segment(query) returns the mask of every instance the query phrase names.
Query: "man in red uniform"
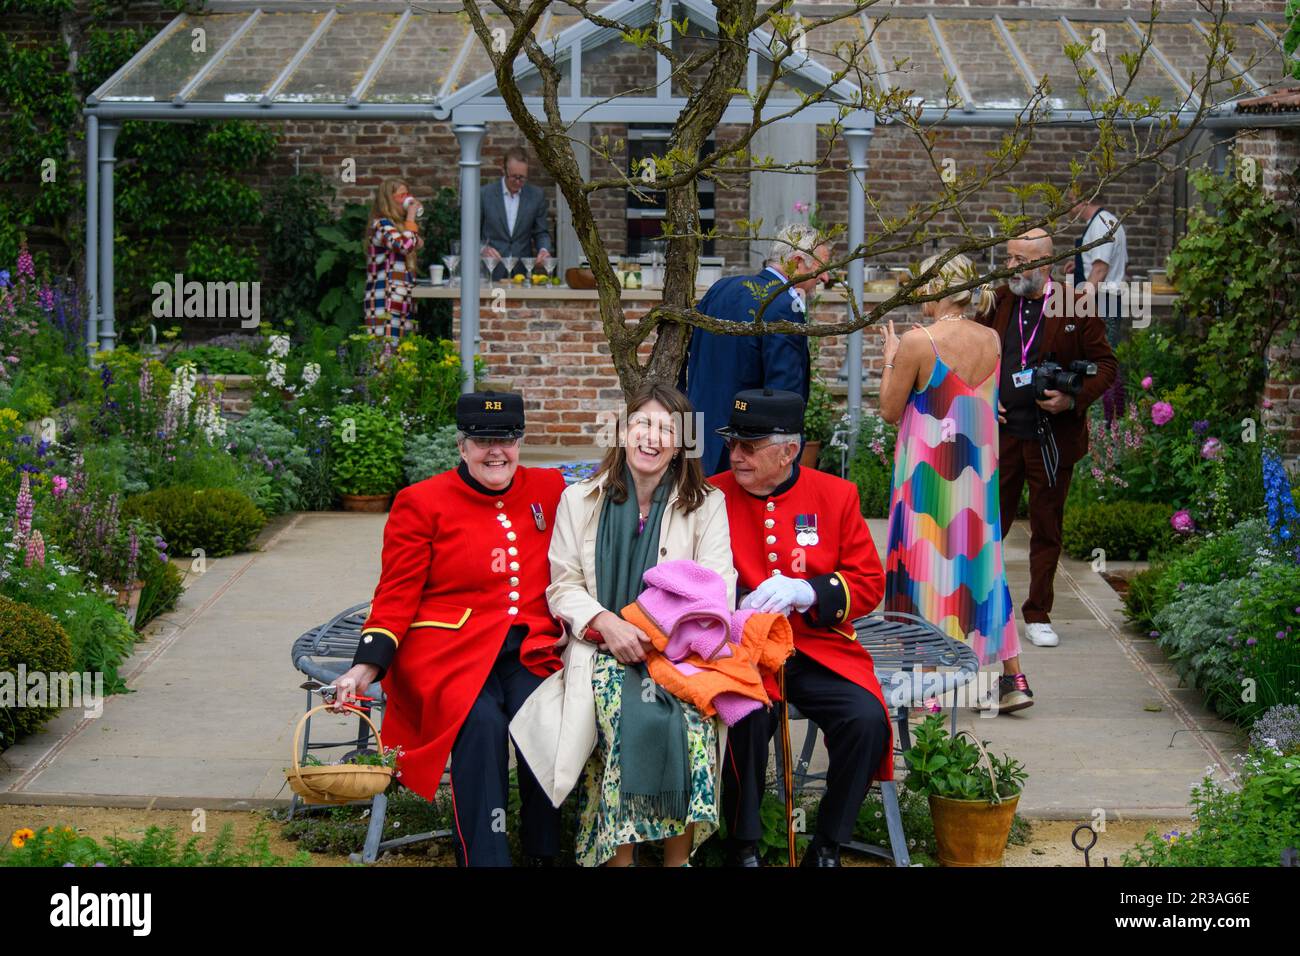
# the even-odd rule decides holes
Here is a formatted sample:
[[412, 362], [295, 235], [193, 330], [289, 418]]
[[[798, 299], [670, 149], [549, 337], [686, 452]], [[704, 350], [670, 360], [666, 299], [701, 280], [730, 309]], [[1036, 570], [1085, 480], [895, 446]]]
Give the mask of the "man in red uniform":
[[[818, 813], [817, 829], [802, 866], [839, 866], [839, 846], [850, 840], [857, 814], [873, 778], [893, 779], [892, 737], [883, 695], [869, 654], [858, 644], [851, 621], [874, 610], [883, 596], [883, 570], [852, 483], [815, 470], [801, 470], [797, 465], [805, 404], [797, 393], [762, 388], [736, 394], [728, 427], [719, 430], [728, 444], [731, 469], [709, 479], [725, 493], [739, 593], [749, 591], [740, 604], [764, 612], [789, 613], [794, 632], [795, 655], [785, 664], [785, 691], [790, 702], [824, 731], [829, 757], [826, 791]], [[723, 811], [729, 834], [732, 860], [742, 866], [758, 866], [756, 845], [762, 833], [759, 815], [771, 739], [777, 727], [779, 710], [758, 710], [730, 730], [724, 772]], [[769, 680], [768, 692], [777, 701], [780, 690]]]
[[[505, 825], [508, 802], [509, 721], [542, 679], [562, 666], [554, 647], [561, 634], [544, 598], [549, 579], [548, 553], [556, 509], [566, 483], [558, 470], [519, 467], [519, 440], [525, 426], [522, 397], [509, 393], [482, 392], [462, 395], [456, 404], [461, 466], [405, 488], [396, 497], [384, 531], [381, 575], [351, 669], [336, 682], [341, 703], [380, 677], [388, 696], [383, 731], [385, 743], [405, 750], [399, 764], [401, 784], [432, 800], [450, 756], [455, 845], [461, 866], [509, 866], [511, 861]], [[517, 763], [524, 853], [546, 864], [559, 852], [559, 815], [521, 758]]]

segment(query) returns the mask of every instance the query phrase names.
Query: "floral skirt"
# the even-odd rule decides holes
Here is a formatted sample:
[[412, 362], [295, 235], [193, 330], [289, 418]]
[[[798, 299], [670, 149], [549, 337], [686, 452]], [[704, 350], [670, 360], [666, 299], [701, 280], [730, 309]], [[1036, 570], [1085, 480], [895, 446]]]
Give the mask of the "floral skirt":
[[579, 866], [599, 866], [611, 859], [620, 845], [680, 837], [694, 823], [692, 854], [717, 828], [719, 815], [716, 788], [717, 730], [714, 719], [704, 717], [697, 708], [683, 701], [690, 769], [690, 791], [686, 819], [633, 817], [620, 806], [619, 724], [624, 668], [612, 655], [600, 653], [594, 665], [592, 679], [597, 719], [597, 745], [584, 769], [578, 797], [579, 821], [575, 852]]

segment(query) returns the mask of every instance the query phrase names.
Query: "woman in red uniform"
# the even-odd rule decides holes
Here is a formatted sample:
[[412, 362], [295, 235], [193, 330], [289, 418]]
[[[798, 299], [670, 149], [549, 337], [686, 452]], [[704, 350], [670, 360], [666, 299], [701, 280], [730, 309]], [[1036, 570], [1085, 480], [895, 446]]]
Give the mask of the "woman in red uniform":
[[[388, 698], [383, 730], [385, 743], [405, 750], [398, 767], [402, 784], [432, 800], [450, 756], [454, 843], [461, 866], [509, 866], [511, 862], [504, 815], [508, 802], [508, 722], [545, 676], [561, 667], [554, 645], [561, 633], [544, 597], [549, 580], [548, 552], [556, 509], [566, 483], [558, 470], [519, 467], [519, 442], [524, 426], [523, 401], [518, 394], [484, 392], [462, 395], [456, 407], [461, 466], [401, 490], [385, 525], [381, 574], [352, 668], [337, 681], [340, 705], [381, 677]], [[559, 815], [522, 760], [518, 761], [521, 839], [525, 854], [546, 864], [559, 851]]]

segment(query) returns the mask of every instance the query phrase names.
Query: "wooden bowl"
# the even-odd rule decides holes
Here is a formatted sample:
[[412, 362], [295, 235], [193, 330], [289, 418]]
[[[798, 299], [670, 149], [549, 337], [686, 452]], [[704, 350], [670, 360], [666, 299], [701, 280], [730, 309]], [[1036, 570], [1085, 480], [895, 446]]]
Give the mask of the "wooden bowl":
[[595, 289], [597, 285], [593, 272], [589, 269], [575, 268], [567, 269], [565, 275], [566, 284], [571, 288], [578, 289]]

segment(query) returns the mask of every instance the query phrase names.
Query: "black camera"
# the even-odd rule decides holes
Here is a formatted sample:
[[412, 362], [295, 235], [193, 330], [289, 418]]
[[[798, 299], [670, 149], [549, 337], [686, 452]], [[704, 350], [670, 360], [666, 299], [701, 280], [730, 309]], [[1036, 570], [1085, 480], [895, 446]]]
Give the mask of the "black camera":
[[1095, 375], [1098, 370], [1096, 363], [1076, 359], [1064, 367], [1053, 361], [1045, 361], [1034, 367], [1032, 382], [1036, 401], [1046, 399], [1046, 390], [1054, 390], [1072, 396], [1077, 396], [1081, 389], [1085, 377]]

